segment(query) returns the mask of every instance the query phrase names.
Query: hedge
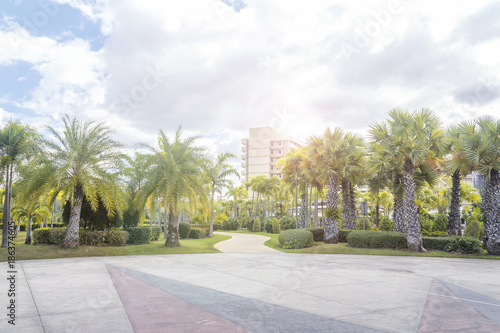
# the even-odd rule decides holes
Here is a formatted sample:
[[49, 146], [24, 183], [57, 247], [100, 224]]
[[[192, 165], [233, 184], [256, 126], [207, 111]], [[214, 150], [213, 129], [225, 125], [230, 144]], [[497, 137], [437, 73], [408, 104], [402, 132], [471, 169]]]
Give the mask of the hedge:
[[313, 245], [314, 240], [312, 232], [305, 229], [292, 229], [283, 231], [279, 234], [278, 239], [282, 247], [286, 249], [300, 249], [305, 247], [309, 247]]
[[161, 234], [162, 229], [158, 226], [153, 225], [152, 229], [151, 230], [151, 241], [157, 241], [159, 238]]
[[313, 228], [308, 228], [305, 230], [309, 230], [313, 235], [313, 237], [314, 241], [319, 242], [324, 241], [324, 231], [323, 227], [315, 227]]
[[482, 250], [481, 242], [477, 238], [469, 237], [453, 237], [450, 242], [446, 247], [446, 251], [450, 252], [453, 251], [462, 252], [460, 253], [467, 254], [480, 253], [484, 250]]
[[[106, 231], [94, 231], [81, 229], [79, 232], [79, 245], [89, 245], [98, 246], [102, 245], [119, 246], [124, 246], [128, 236], [128, 232], [114, 229]], [[49, 244], [62, 245], [67, 229], [65, 228], [41, 228], [33, 231], [33, 237], [32, 235], [33, 244]]]
[[354, 230], [339, 230], [338, 237], [338, 242], [340, 242], [347, 243], [347, 239], [348, 235]]
[[131, 228], [127, 228], [126, 230], [129, 234], [129, 236], [127, 240], [127, 244], [146, 244], [150, 242], [152, 235], [152, 229], [149, 227], [135, 227]]
[[179, 225], [179, 236], [181, 239], [185, 239], [189, 237], [190, 233], [192, 227], [191, 224], [184, 222], [180, 222]]
[[366, 230], [364, 231], [353, 231], [348, 235], [347, 239], [349, 246], [353, 247], [366, 248], [387, 248], [402, 249], [407, 248], [407, 243], [405, 234], [395, 232], [375, 231], [370, 231]]
[[205, 229], [195, 228], [191, 228], [189, 235], [189, 238], [197, 239], [204, 238], [207, 236], [206, 231]]
[[446, 251], [446, 246], [451, 242], [451, 238], [447, 237], [422, 237], [423, 243], [423, 247], [427, 250], [435, 250]]

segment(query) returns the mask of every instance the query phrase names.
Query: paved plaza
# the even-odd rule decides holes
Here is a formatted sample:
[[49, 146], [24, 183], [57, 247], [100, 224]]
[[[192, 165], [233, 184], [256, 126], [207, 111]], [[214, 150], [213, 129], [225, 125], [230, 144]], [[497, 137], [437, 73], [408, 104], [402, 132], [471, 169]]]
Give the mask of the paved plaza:
[[[78, 258], [24, 261], [17, 263], [16, 326], [8, 325], [6, 315], [0, 324], [0, 332], [233, 332], [500, 332], [500, 261], [438, 258], [330, 255], [272, 253], [234, 253], [230, 244], [227, 249], [230, 253]], [[8, 282], [4, 277], [0, 284], [6, 309]], [[0, 265], [6, 273], [6, 262]]]

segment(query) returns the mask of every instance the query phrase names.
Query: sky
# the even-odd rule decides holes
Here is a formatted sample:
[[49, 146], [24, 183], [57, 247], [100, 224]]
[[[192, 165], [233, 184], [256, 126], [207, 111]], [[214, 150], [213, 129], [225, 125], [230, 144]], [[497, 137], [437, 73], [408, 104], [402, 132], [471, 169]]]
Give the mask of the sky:
[[248, 127], [283, 127], [300, 139], [321, 134], [329, 126], [365, 134], [371, 123], [385, 121], [388, 111], [394, 108], [413, 110], [428, 107], [435, 110], [445, 127], [483, 115], [500, 116], [500, 1], [414, 1], [400, 0], [368, 1], [200, 0], [52, 0], [1, 0], [0, 5], [0, 127], [11, 118], [41, 128], [45, 123], [60, 129], [64, 115], [106, 123], [114, 129], [115, 138], [133, 150], [136, 143], [155, 143], [160, 128], [171, 135], [180, 125], [186, 134], [201, 135], [200, 143], [216, 154], [229, 151], [240, 158], [242, 138], [248, 136]]

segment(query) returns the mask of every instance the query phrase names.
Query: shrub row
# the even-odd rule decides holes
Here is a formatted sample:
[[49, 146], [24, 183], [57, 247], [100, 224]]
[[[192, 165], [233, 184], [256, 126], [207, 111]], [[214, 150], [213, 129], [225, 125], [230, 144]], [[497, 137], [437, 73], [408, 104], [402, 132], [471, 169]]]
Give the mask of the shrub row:
[[[114, 229], [111, 229], [107, 231], [93, 231], [81, 229], [79, 232], [79, 245], [89, 245], [98, 246], [102, 245], [117, 246], [124, 246], [129, 235], [128, 232]], [[32, 239], [34, 244], [47, 244], [62, 245], [67, 229], [65, 228], [41, 228], [33, 231]]]
[[207, 235], [208, 230], [207, 229], [197, 228], [191, 228], [189, 235], [189, 238], [198, 239], [205, 238]]
[[305, 229], [292, 229], [286, 230], [280, 233], [278, 238], [279, 242], [283, 248], [288, 249], [299, 249], [312, 246], [314, 240], [312, 232]]
[[389, 248], [400, 249], [407, 248], [407, 244], [405, 235], [401, 233], [394, 232], [390, 232], [368, 231], [353, 231], [348, 234], [347, 239], [348, 244], [353, 247], [368, 248]]
[[179, 225], [179, 236], [181, 239], [185, 239], [189, 237], [190, 233], [192, 227], [191, 224], [184, 222], [180, 222]]
[[339, 230], [338, 237], [338, 242], [340, 242], [347, 243], [347, 239], [348, 235], [354, 230]]
[[127, 240], [127, 244], [145, 244], [149, 243], [152, 238], [152, 228], [148, 227], [134, 227], [130, 228], [125, 229], [129, 234], [129, 236]]
[[315, 227], [313, 228], [307, 228], [306, 230], [310, 231], [313, 235], [313, 237], [314, 241], [319, 242], [324, 241], [324, 228], [322, 227]]

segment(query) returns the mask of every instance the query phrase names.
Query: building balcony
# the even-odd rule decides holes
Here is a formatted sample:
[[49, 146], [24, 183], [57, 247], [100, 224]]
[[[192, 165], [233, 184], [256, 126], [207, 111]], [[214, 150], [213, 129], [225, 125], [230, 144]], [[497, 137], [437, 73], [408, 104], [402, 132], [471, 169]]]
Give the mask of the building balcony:
[[244, 160], [241, 164], [242, 169], [243, 168], [246, 168], [246, 163]]
[[247, 156], [246, 154], [242, 154], [241, 157], [242, 160], [246, 160]]

